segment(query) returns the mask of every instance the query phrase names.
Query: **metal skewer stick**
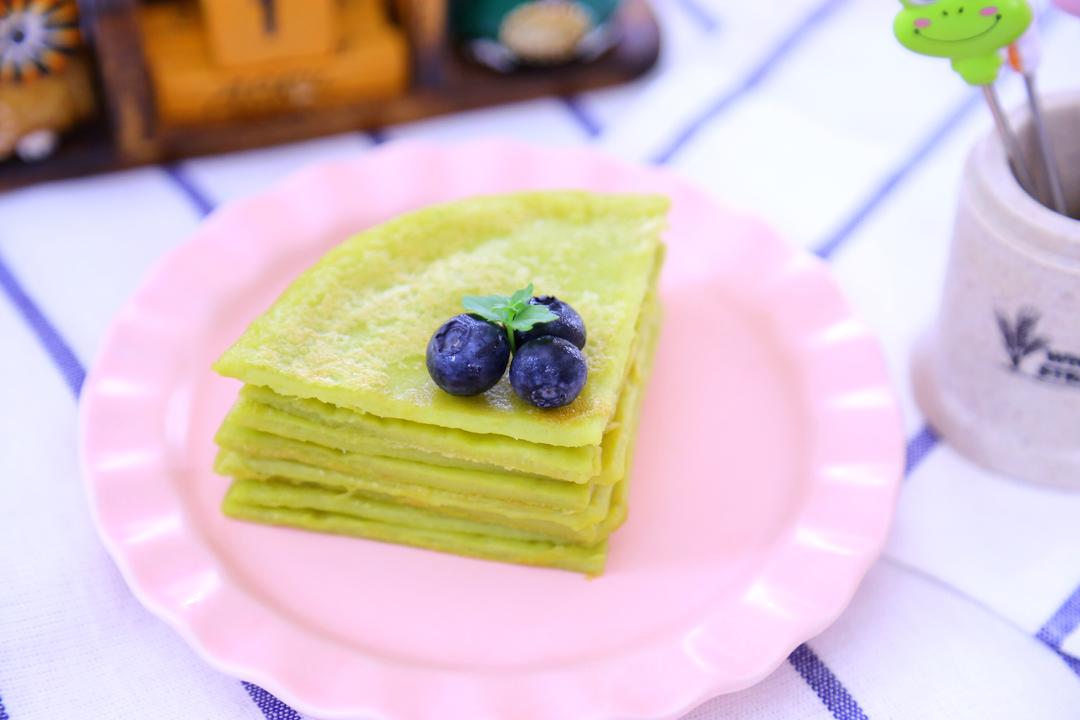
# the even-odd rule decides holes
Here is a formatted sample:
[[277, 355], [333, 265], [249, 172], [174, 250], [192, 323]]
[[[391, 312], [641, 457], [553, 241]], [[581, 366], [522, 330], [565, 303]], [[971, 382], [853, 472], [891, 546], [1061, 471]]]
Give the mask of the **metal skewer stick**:
[[1068, 213], [1060, 174], [1045, 125], [1041, 104], [1035, 85], [1035, 79], [1032, 73], [1023, 74], [1036, 141], [1049, 185], [1051, 206], [1056, 211], [1062, 214]]
[[1035, 193], [1035, 187], [1029, 167], [1025, 160], [1020, 144], [1008, 121], [993, 85], [981, 85], [987, 103], [992, 114], [997, 131], [1001, 139], [1013, 170], [1021, 187], [1032, 197], [1037, 197]]
[[1044, 204], [1064, 215], [1067, 211], [1060, 174], [1046, 128], [1041, 103], [1036, 86], [1036, 73], [1041, 57], [1040, 36], [1037, 22], [1033, 22], [1027, 32], [1019, 39], [1008, 46], [1007, 52], [1008, 62], [1012, 69], [1022, 76], [1024, 82], [1037, 151], [1048, 187], [1047, 191], [1049, 198], [1043, 197]]

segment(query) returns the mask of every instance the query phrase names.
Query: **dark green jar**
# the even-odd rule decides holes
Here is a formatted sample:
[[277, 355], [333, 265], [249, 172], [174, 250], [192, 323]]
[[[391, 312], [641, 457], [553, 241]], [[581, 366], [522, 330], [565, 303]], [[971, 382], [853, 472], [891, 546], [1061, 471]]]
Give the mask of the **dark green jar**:
[[451, 23], [454, 36], [479, 61], [501, 71], [510, 71], [522, 65], [553, 65], [594, 58], [609, 48], [617, 40], [613, 18], [622, 0], [453, 0], [451, 4]]

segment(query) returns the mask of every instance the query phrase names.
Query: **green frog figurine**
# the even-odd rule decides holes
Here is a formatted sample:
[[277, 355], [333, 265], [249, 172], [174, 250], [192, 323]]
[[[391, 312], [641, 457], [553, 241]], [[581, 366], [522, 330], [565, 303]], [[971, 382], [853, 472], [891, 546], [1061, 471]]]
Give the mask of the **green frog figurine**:
[[478, 61], [502, 72], [510, 72], [522, 66], [548, 66], [595, 58], [611, 47], [617, 39], [613, 18], [621, 0], [453, 0], [451, 7], [451, 23], [455, 36]]
[[917, 53], [930, 56], [950, 58], [953, 69], [969, 84], [979, 86], [992, 84], [997, 77], [1002, 62], [1001, 49], [1016, 41], [1028, 28], [1033, 19], [1031, 8], [1026, 0], [900, 0], [904, 7], [896, 17], [894, 23], [894, 33], [902, 45]]

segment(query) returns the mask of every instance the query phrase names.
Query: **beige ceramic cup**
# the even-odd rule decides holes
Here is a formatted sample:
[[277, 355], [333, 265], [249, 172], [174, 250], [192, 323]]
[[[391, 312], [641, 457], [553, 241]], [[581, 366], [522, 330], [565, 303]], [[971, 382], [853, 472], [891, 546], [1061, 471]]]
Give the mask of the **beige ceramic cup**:
[[[1051, 211], [1024, 193], [1009, 170], [1000, 141], [991, 133], [979, 141], [970, 154], [964, 171], [945, 285], [938, 317], [915, 355], [914, 370], [916, 397], [926, 417], [953, 447], [982, 466], [1028, 481], [1080, 490], [1080, 219], [1080, 167], [1080, 93], [1046, 99], [1045, 118], [1062, 178], [1071, 218]], [[1030, 159], [1035, 149], [1026, 115], [1012, 118]], [[1040, 169], [1037, 180], [1046, 185]]]

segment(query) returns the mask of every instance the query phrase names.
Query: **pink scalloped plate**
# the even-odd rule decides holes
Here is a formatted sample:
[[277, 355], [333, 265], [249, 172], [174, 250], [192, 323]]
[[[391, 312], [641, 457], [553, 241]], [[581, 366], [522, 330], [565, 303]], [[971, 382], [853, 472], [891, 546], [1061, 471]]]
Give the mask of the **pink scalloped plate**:
[[[747, 687], [768, 675], [797, 645], [825, 629], [843, 610], [885, 542], [901, 472], [902, 444], [898, 414], [878, 343], [853, 314], [822, 262], [788, 245], [754, 219], [731, 213], [671, 172], [629, 165], [591, 150], [539, 148], [500, 140], [458, 145], [392, 144], [346, 161], [314, 166], [260, 195], [224, 206], [160, 263], [115, 320], [83, 392], [82, 459], [91, 506], [102, 538], [138, 599], [178, 630], [214, 667], [264, 687], [305, 713], [324, 718], [614, 719], [675, 717], [710, 697]], [[218, 508], [229, 481], [211, 472], [214, 433], [239, 387], [209, 370], [211, 363], [303, 268], [350, 234], [412, 208], [471, 195], [543, 188], [662, 192], [673, 200], [661, 288], [665, 323], [642, 418], [627, 523], [611, 540], [608, 570], [601, 578], [487, 562], [361, 540], [244, 523], [223, 517]]]

